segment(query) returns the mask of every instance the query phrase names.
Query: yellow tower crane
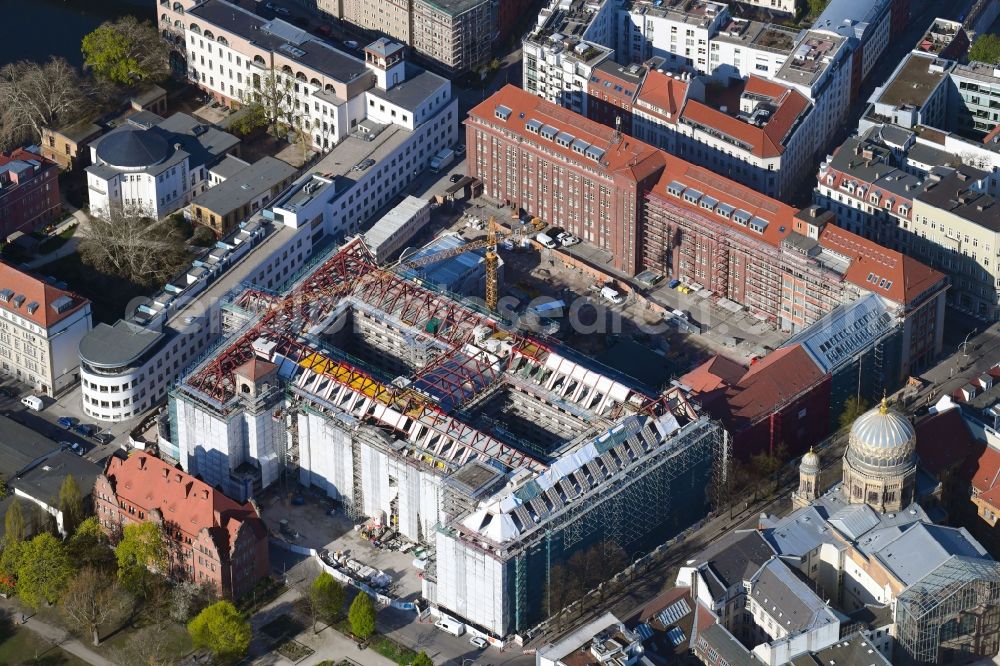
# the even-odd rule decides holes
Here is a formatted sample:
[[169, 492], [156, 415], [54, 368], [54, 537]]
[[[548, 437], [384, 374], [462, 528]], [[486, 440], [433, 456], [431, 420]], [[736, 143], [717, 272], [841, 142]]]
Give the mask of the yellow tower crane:
[[502, 230], [493, 217], [489, 218], [487, 229], [487, 235], [485, 239], [480, 239], [466, 243], [458, 247], [443, 250], [412, 260], [401, 260], [397, 266], [404, 268], [419, 268], [470, 251], [486, 248], [485, 260], [486, 276], [485, 301], [488, 308], [492, 311], [496, 310], [498, 302], [498, 279], [499, 257], [497, 249], [498, 243], [508, 235]]

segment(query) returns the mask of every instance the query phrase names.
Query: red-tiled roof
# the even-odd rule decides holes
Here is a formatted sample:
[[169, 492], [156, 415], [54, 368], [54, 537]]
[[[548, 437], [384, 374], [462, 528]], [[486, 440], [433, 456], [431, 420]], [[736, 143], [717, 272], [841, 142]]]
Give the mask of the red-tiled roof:
[[591, 79], [587, 83], [588, 91], [592, 96], [617, 100], [623, 105], [630, 106], [634, 100], [639, 89], [639, 84], [616, 75], [614, 71], [610, 71], [599, 66], [592, 71]]
[[975, 489], [981, 492], [985, 492], [997, 486], [1000, 481], [1000, 451], [981, 442], [975, 442], [973, 452], [965, 466], [965, 477]]
[[710, 127], [749, 146], [749, 151], [757, 157], [768, 158], [780, 156], [784, 152], [786, 139], [797, 120], [808, 109], [810, 102], [798, 91], [751, 76], [747, 81], [745, 91], [772, 98], [777, 108], [766, 122], [761, 126], [751, 124], [711, 106], [695, 100], [689, 100], [685, 106], [682, 116], [706, 126]]
[[[695, 212], [700, 216], [752, 238], [756, 238], [775, 247], [793, 230], [793, 220], [798, 210], [705, 168], [691, 164], [678, 158], [668, 155], [666, 167], [653, 188], [653, 193], [673, 205]], [[670, 194], [667, 188], [674, 181], [686, 187], [694, 189], [736, 209], [741, 209], [769, 223], [762, 234], [756, 233], [728, 218], [723, 217], [696, 204]]]
[[77, 311], [90, 301], [74, 293], [60, 289], [0, 261], [0, 308], [8, 311], [43, 327], [48, 328]]
[[[574, 152], [572, 148], [558, 145], [555, 141], [547, 141], [528, 131], [525, 126], [528, 121], [535, 120], [580, 139], [605, 152], [599, 166], [594, 162], [595, 167], [607, 172], [625, 172], [637, 180], [647, 177], [662, 166], [664, 154], [652, 146], [626, 135], [616, 133], [613, 129], [549, 102], [509, 84], [470, 111], [468, 115], [486, 123], [504, 126], [508, 130], [536, 142], [544, 142], [547, 149], [563, 155], [577, 162], [591, 161], [586, 157]], [[510, 117], [505, 121], [495, 116], [499, 105], [511, 109]]]
[[251, 381], [256, 381], [277, 369], [277, 365], [254, 356], [254, 358], [236, 368], [234, 373]]
[[[159, 509], [164, 519], [175, 523], [179, 529], [190, 535], [198, 535], [202, 529], [210, 530], [222, 552], [227, 552], [240, 526], [247, 522], [259, 538], [266, 538], [266, 531], [255, 509], [249, 502], [242, 505], [200, 480], [156, 457], [137, 451], [127, 458], [111, 456], [104, 471], [118, 497], [147, 511]], [[228, 543], [219, 538], [226, 534]]]
[[927, 417], [918, 422], [915, 427], [916, 437], [916, 450], [922, 466], [929, 471], [936, 474], [954, 466], [963, 464], [972, 452], [974, 447], [974, 439], [965, 421], [959, 408], [953, 408]]
[[844, 278], [862, 288], [885, 297], [897, 303], [908, 304], [925, 292], [944, 280], [944, 275], [916, 260], [896, 251], [891, 250], [833, 224], [826, 224], [819, 238], [821, 246], [851, 258], [851, 263]]
[[823, 373], [799, 344], [775, 350], [753, 365], [730, 391], [729, 404], [733, 416], [753, 422], [762, 416], [774, 412], [778, 406], [820, 381], [823, 377]]
[[746, 371], [745, 367], [721, 355], [716, 355], [704, 363], [696, 367], [680, 378], [679, 382], [689, 387], [694, 394], [708, 393], [735, 384]]
[[641, 109], [645, 113], [650, 113], [670, 122], [677, 122], [679, 113], [687, 93], [688, 83], [672, 77], [656, 70], [649, 70], [639, 90], [636, 100], [645, 102], [663, 110], [663, 114], [644, 107]]
[[996, 140], [1000, 139], [1000, 124], [995, 127], [984, 137], [983, 142], [986, 145], [988, 145]]

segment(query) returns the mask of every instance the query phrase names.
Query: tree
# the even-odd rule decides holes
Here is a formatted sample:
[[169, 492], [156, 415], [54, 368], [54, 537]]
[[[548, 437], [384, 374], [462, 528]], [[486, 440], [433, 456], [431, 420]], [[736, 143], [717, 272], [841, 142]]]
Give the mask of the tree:
[[257, 129], [268, 125], [268, 119], [266, 111], [261, 104], [250, 103], [238, 111], [231, 117], [228, 127], [228, 131], [233, 132], [244, 137], [248, 135]]
[[131, 592], [145, 596], [148, 589], [147, 575], [150, 568], [165, 572], [167, 561], [163, 534], [158, 524], [151, 522], [124, 525], [122, 539], [115, 548], [119, 579]]
[[198, 224], [191, 237], [191, 244], [201, 247], [206, 247], [214, 243], [216, 239], [215, 234], [210, 228]]
[[251, 638], [251, 625], [229, 601], [219, 601], [207, 607], [188, 623], [188, 630], [195, 648], [210, 650], [220, 661], [231, 662], [245, 656], [248, 650]]
[[23, 60], [0, 67], [0, 147], [6, 149], [26, 143], [40, 141], [42, 128], [60, 125], [86, 116], [91, 105], [87, 97], [89, 87], [84, 84], [77, 72], [65, 59], [53, 57], [44, 64]]
[[5, 516], [5, 533], [4, 538], [6, 542], [22, 542], [27, 537], [24, 517], [20, 500], [15, 498], [12, 502]]
[[338, 619], [342, 612], [345, 600], [345, 592], [343, 586], [330, 574], [324, 571], [313, 581], [309, 589], [309, 599], [315, 615], [330, 623], [334, 622]]
[[128, 85], [141, 81], [161, 81], [169, 74], [169, 47], [149, 21], [141, 21], [133, 16], [127, 15], [111, 22], [106, 22], [83, 38], [82, 45], [85, 66], [91, 69], [97, 77], [119, 84]]
[[969, 60], [974, 61], [983, 62], [989, 64], [996, 64], [1000, 63], [1000, 36], [990, 33], [985, 33], [976, 38], [969, 51]]
[[293, 104], [294, 78], [273, 71], [262, 75], [256, 72], [251, 75], [250, 88], [241, 95], [242, 114], [248, 118], [245, 122], [251, 130], [261, 126], [276, 128], [283, 126], [287, 128], [294, 125], [294, 108]]
[[845, 400], [843, 410], [839, 418], [839, 424], [840, 430], [844, 431], [849, 430], [857, 418], [867, 411], [869, 406], [865, 399], [853, 396]]
[[73, 568], [68, 556], [66, 546], [57, 538], [46, 531], [25, 543], [17, 570], [17, 592], [22, 601], [32, 608], [37, 608], [43, 603], [52, 604], [56, 602], [73, 577]]
[[361, 638], [367, 638], [373, 634], [375, 630], [375, 625], [376, 615], [374, 606], [369, 595], [363, 592], [359, 592], [355, 597], [349, 609], [348, 617], [352, 633]]
[[434, 666], [433, 662], [426, 653], [425, 651], [421, 651], [413, 660], [411, 666]]
[[131, 598], [111, 575], [90, 567], [85, 567], [71, 581], [61, 599], [61, 609], [67, 620], [81, 631], [90, 634], [94, 647], [100, 644], [100, 626], [127, 612], [131, 603]]
[[149, 220], [140, 208], [115, 206], [109, 211], [97, 211], [104, 219], [92, 218], [87, 236], [80, 242], [80, 251], [83, 262], [96, 270], [142, 286], [157, 286], [173, 275], [187, 259], [183, 239], [175, 225], [157, 225]]
[[3, 543], [3, 550], [0, 554], [0, 591], [8, 595], [14, 594], [16, 590], [17, 572], [20, 565], [25, 543], [21, 541], [9, 539], [5, 537]]
[[103, 570], [111, 570], [116, 564], [115, 557], [109, 541], [96, 517], [91, 516], [79, 523], [74, 532], [66, 542], [70, 558], [79, 568], [88, 566]]
[[80, 523], [83, 519], [84, 509], [81, 493], [75, 478], [70, 474], [65, 477], [61, 486], [59, 496], [59, 509], [63, 517], [63, 532], [68, 535], [73, 534]]
[[171, 598], [170, 611], [171, 618], [178, 622], [187, 622], [210, 604], [216, 600], [216, 595], [214, 589], [206, 583], [200, 585], [190, 581], [180, 581], [173, 586], [170, 593]]

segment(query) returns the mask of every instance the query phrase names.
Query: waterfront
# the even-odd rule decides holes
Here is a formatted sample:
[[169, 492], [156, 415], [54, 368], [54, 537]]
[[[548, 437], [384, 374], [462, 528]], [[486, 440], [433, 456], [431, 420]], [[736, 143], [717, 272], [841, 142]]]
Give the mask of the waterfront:
[[27, 3], [20, 0], [0, 0], [0, 6], [6, 19], [5, 38], [0, 43], [0, 65], [22, 59], [45, 60], [51, 55], [62, 56], [78, 67], [82, 64], [80, 45], [83, 36], [105, 21], [127, 14], [133, 14], [147, 20], [153, 20], [155, 16], [153, 0], [33, 0]]

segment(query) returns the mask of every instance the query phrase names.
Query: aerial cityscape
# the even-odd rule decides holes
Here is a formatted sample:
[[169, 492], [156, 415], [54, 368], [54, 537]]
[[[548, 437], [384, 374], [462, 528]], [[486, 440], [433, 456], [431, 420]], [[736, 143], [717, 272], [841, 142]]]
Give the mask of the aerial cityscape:
[[899, 666], [1000, 664], [1000, 0], [40, 0], [13, 4], [0, 58], [0, 664], [130, 666], [222, 664], [325, 666]]

